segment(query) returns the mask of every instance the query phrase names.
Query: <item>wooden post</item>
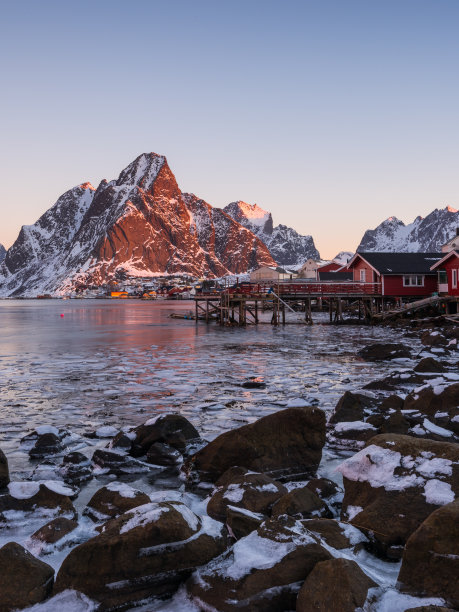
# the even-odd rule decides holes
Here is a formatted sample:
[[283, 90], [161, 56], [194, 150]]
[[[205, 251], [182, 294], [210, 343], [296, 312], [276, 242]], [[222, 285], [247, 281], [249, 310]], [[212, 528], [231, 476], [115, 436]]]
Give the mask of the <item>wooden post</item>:
[[282, 316], [282, 324], [285, 325], [286, 321], [285, 305], [283, 303], [281, 308]]
[[331, 297], [329, 299], [329, 315], [330, 323], [333, 322], [333, 301]]
[[195, 300], [195, 320], [196, 326], [198, 323], [198, 302], [196, 298]]

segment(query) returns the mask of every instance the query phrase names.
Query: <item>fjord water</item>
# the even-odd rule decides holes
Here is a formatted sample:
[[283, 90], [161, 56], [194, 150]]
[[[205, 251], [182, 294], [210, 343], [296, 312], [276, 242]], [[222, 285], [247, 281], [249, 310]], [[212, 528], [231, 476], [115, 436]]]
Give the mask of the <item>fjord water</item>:
[[[172, 312], [186, 313], [195, 307], [192, 302], [143, 302], [139, 300], [0, 300], [0, 394], [2, 406], [0, 425], [0, 447], [7, 454], [13, 476], [27, 478], [30, 472], [27, 454], [19, 448], [19, 438], [39, 425], [63, 427], [78, 435], [96, 430], [104, 424], [119, 427], [136, 425], [161, 412], [178, 411], [189, 419], [206, 439], [212, 439], [221, 432], [254, 421], [264, 415], [281, 409], [299, 397], [330, 412], [345, 390], [358, 390], [371, 380], [382, 376], [395, 365], [365, 363], [356, 357], [355, 352], [366, 344], [377, 341], [399, 341], [398, 332], [389, 329], [365, 326], [289, 325], [277, 328], [264, 324], [243, 329], [221, 328], [214, 324], [169, 318]], [[261, 377], [267, 385], [265, 389], [245, 389], [240, 384], [252, 377]], [[316, 319], [326, 321], [325, 315], [315, 315]], [[292, 322], [298, 318], [290, 314]]]

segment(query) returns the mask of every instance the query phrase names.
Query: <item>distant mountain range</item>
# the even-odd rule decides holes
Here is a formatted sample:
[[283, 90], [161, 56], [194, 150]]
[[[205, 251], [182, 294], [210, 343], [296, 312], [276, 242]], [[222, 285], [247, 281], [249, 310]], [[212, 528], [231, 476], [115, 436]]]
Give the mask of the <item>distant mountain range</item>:
[[455, 209], [448, 206], [442, 209], [436, 209], [424, 218], [419, 216], [410, 224], [406, 225], [400, 220], [395, 217], [390, 217], [384, 221], [375, 229], [366, 231], [356, 251], [365, 252], [439, 252], [443, 244], [456, 235], [456, 230], [459, 226], [459, 212]]
[[295, 268], [300, 267], [308, 258], [320, 259], [320, 255], [314, 244], [312, 236], [299, 234], [295, 230], [284, 225], [273, 226], [272, 215], [255, 204], [251, 205], [240, 200], [229, 204], [223, 210], [234, 219], [259, 237], [268, 248], [274, 258], [279, 265]]
[[124, 169], [116, 180], [102, 181], [96, 189], [88, 182], [68, 190], [35, 224], [22, 227], [18, 237], [0, 264], [0, 296], [33, 296], [41, 293], [60, 294], [72, 291], [79, 287], [96, 286], [129, 276], [149, 278], [166, 274], [185, 274], [196, 277], [219, 277], [229, 274], [241, 274], [261, 266], [301, 264], [308, 256], [319, 256], [311, 237], [301, 235], [283, 225], [273, 229], [271, 214], [256, 207], [268, 220], [260, 229], [247, 216], [238, 221], [237, 212], [243, 203], [233, 203], [223, 210], [213, 207], [195, 195], [181, 192], [164, 156], [152, 153], [141, 155]]

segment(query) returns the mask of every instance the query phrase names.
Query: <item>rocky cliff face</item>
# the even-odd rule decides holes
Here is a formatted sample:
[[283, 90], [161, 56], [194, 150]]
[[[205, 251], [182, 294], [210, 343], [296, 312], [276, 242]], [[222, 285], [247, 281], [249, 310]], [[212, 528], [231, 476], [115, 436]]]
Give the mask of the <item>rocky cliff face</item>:
[[24, 226], [0, 267], [0, 296], [35, 295], [39, 293], [64, 293], [80, 285], [100, 285], [122, 274], [146, 277], [155, 275], [181, 273], [196, 276], [219, 276], [230, 273], [240, 273], [262, 265], [274, 265], [274, 261], [264, 244], [252, 233], [221, 211], [190, 195], [183, 196], [164, 156], [153, 154], [142, 154], [121, 172], [117, 180], [101, 182], [96, 191], [88, 182], [68, 191], [32, 226]]
[[373, 230], [366, 231], [356, 251], [367, 252], [371, 251], [378, 252], [439, 252], [442, 245], [456, 234], [456, 230], [459, 226], [459, 212], [453, 208], [447, 207], [443, 209], [436, 209], [425, 218], [419, 216], [410, 224], [406, 225], [395, 217], [390, 217]]
[[293, 267], [299, 267], [309, 258], [320, 259], [319, 253], [315, 247], [313, 239], [310, 235], [304, 236], [284, 225], [273, 226], [272, 215], [255, 204], [251, 205], [241, 201], [237, 201], [229, 204], [222, 210], [256, 235], [268, 248], [271, 254], [279, 265]]
[[0, 245], [0, 264], [3, 261], [6, 255], [6, 251], [5, 247], [1, 244]]

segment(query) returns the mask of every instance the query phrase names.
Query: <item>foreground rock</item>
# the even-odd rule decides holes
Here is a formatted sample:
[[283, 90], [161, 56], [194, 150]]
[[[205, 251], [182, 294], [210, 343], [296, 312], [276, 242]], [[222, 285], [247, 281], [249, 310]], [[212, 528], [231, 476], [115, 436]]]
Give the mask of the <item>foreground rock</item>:
[[333, 610], [339, 610], [339, 612], [353, 612], [357, 609], [362, 607], [367, 597], [368, 590], [378, 585], [366, 575], [354, 561], [339, 558], [321, 562], [317, 564], [307, 578], [299, 593], [296, 605], [296, 612], [309, 612], [313, 611], [324, 612], [329, 612]]
[[8, 462], [6, 457], [0, 448], [0, 489], [6, 487], [10, 481], [9, 474]]
[[410, 536], [430, 514], [440, 506], [451, 503], [459, 493], [459, 445], [420, 439], [408, 436], [387, 434], [376, 436], [369, 441], [368, 446], [341, 464], [338, 469], [343, 475], [345, 491], [342, 516], [367, 534], [372, 541], [377, 552], [382, 553], [394, 558], [400, 558], [405, 543]]
[[34, 515], [44, 514], [48, 517], [60, 515], [64, 515], [69, 518], [73, 518], [77, 514], [69, 496], [74, 495], [74, 491], [58, 481], [53, 481], [39, 482], [31, 481], [29, 482], [13, 482], [8, 485], [9, 493], [0, 496], [0, 522], [6, 522], [7, 523], [19, 513], [34, 513]]
[[459, 500], [439, 508], [433, 512], [409, 538], [403, 555], [399, 578], [402, 590], [416, 595], [427, 596], [437, 596], [447, 599], [452, 606], [459, 606]]
[[78, 527], [78, 522], [64, 517], [57, 517], [36, 531], [31, 537], [31, 541], [44, 544], [55, 544], [64, 538]]
[[359, 356], [368, 361], [378, 361], [391, 360], [397, 358], [411, 358], [411, 351], [406, 345], [399, 343], [374, 343], [376, 344], [369, 345], [358, 351]]
[[88, 503], [83, 513], [95, 521], [105, 521], [110, 518], [114, 518], [136, 507], [149, 503], [151, 500], [146, 494], [134, 489], [128, 485], [121, 483], [113, 482], [102, 488], [96, 492]]
[[272, 509], [272, 516], [277, 517], [284, 514], [297, 518], [309, 518], [318, 517], [331, 518], [332, 514], [326, 504], [320, 498], [317, 494], [312, 491], [309, 487], [305, 487], [297, 488], [287, 493], [276, 502]]
[[21, 546], [13, 541], [0, 548], [0, 612], [7, 612], [31, 606], [44, 600], [50, 593], [52, 589], [54, 572], [53, 568], [37, 559]]
[[220, 612], [241, 611], [251, 612], [255, 611], [272, 612], [295, 609], [295, 601], [301, 584], [318, 562], [330, 559], [331, 555], [305, 530], [299, 521], [285, 517], [284, 521], [269, 520], [262, 524], [258, 529], [234, 544], [232, 548], [206, 566], [198, 569], [187, 583], [187, 589], [195, 604], [205, 610], [219, 610]]
[[321, 460], [322, 448], [325, 442], [325, 415], [322, 410], [312, 407], [304, 408], [289, 408], [262, 418], [252, 424], [241, 427], [222, 434], [195, 454], [187, 464], [186, 469], [195, 469], [202, 479], [214, 482], [227, 470], [234, 466], [241, 466], [259, 472], [267, 473], [276, 480], [290, 480], [314, 474]]
[[353, 422], [363, 420], [366, 415], [370, 414], [376, 403], [374, 399], [368, 397], [362, 394], [354, 393], [347, 390], [339, 400], [328, 423], [335, 424], [341, 422]]
[[155, 417], [138, 427], [132, 432], [134, 436], [132, 443], [131, 455], [139, 457], [147, 454], [151, 446], [157, 443], [165, 444], [183, 453], [192, 442], [199, 439], [199, 433], [191, 423], [184, 417], [179, 414], [168, 414]]
[[220, 521], [226, 521], [228, 506], [242, 508], [256, 513], [269, 514], [274, 503], [287, 493], [287, 489], [282, 485], [265, 474], [255, 473], [250, 473], [240, 476], [236, 476], [225, 486], [218, 488], [214, 493], [208, 503], [207, 508], [208, 514], [213, 518]]
[[181, 502], [162, 502], [147, 504], [134, 509], [106, 523], [104, 531], [98, 536], [76, 547], [63, 562], [56, 579], [55, 592], [73, 588], [102, 603], [100, 610], [107, 610], [136, 602], [147, 597], [171, 595], [196, 567], [205, 564], [224, 550], [225, 544], [222, 526], [207, 517], [199, 518]]
[[409, 394], [404, 403], [404, 409], [418, 412], [427, 417], [436, 424], [442, 427], [446, 428], [459, 435], [459, 421], [458, 417], [459, 395], [459, 382], [445, 387], [439, 394], [433, 387], [427, 387], [416, 393]]

